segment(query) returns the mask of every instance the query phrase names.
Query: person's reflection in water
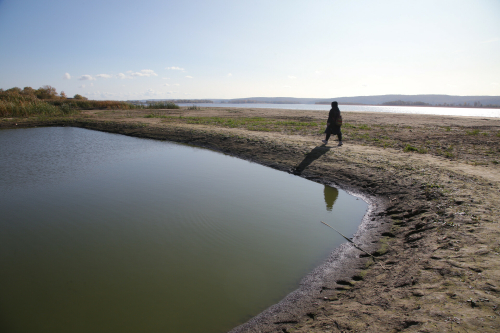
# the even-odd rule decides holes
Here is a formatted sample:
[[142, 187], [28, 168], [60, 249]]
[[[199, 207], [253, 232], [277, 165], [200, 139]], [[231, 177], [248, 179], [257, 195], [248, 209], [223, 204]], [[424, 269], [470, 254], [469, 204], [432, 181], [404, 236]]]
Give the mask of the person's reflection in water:
[[338, 191], [336, 188], [325, 185], [324, 188], [324, 196], [326, 204], [327, 211], [332, 211], [332, 208], [338, 196]]

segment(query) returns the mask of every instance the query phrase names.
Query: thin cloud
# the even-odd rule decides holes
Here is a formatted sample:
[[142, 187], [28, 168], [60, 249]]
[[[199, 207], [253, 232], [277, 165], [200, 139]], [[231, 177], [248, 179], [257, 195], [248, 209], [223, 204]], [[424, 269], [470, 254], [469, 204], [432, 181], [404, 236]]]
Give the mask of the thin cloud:
[[194, 77], [190, 76], [186, 76], [186, 78], [192, 79]]
[[83, 75], [79, 77], [78, 80], [96, 80], [90, 75]]
[[166, 67], [165, 69], [170, 70], [178, 70], [183, 71], [186, 69], [179, 67], [174, 66], [170, 67]]
[[170, 86], [170, 84], [166, 83], [164, 84], [162, 85], [164, 86]]
[[132, 79], [132, 77], [127, 75], [123, 73], [120, 73], [115, 76], [121, 79]]
[[102, 98], [111, 97], [115, 95], [114, 93], [106, 92], [96, 91], [92, 91], [94, 92], [90, 92], [86, 93], [87, 96], [104, 97]]
[[156, 92], [156, 91], [152, 89], [148, 89], [144, 94], [144, 95], [149, 96], [153, 96], [158, 94], [158, 92]]
[[139, 71], [141, 72], [135, 72], [129, 71], [126, 73], [130, 73], [131, 76], [144, 77], [159, 76], [152, 70], [146, 69], [144, 70]]
[[99, 74], [94, 77], [98, 78], [102, 78], [107, 79], [112, 78], [112, 75], [106, 74]]
[[492, 39], [480, 42], [481, 44], [486, 43], [490, 43], [500, 41], [500, 38], [494, 38]]
[[290, 79], [296, 79], [297, 77], [290, 75], [287, 77]]
[[69, 73], [65, 73], [63, 77], [63, 79], [67, 79], [67, 80], [71, 79], [71, 77]]
[[106, 92], [102, 92], [100, 95], [101, 97], [106, 98], [111, 98], [117, 96], [117, 94], [116, 93]]
[[228, 75], [228, 77], [232, 77], [232, 73], [228, 73], [227, 77]]

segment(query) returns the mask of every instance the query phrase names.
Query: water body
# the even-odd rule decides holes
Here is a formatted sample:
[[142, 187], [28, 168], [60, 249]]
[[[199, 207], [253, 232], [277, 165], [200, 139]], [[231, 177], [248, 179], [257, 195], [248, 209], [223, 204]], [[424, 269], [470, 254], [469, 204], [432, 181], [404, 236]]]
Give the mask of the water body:
[[[339, 105], [341, 111], [375, 112], [401, 113], [414, 114], [439, 115], [458, 116], [492, 117], [500, 117], [500, 109], [474, 108], [429, 107], [387, 106], [353, 105]], [[278, 109], [301, 110], [324, 111], [330, 111], [330, 105], [302, 104], [243, 104], [213, 103], [202, 103], [195, 105], [202, 107], [206, 107], [259, 108], [273, 108]], [[178, 104], [182, 106], [190, 106], [194, 104]]]
[[324, 260], [331, 251], [345, 240], [319, 222], [326, 221], [348, 237], [354, 234], [367, 208], [366, 203], [342, 191], [252, 163], [208, 150], [166, 142], [134, 138], [76, 128], [62, 127], [7, 130], [0, 131], [0, 299], [0, 332], [222, 332], [241, 324], [296, 289], [301, 279]]

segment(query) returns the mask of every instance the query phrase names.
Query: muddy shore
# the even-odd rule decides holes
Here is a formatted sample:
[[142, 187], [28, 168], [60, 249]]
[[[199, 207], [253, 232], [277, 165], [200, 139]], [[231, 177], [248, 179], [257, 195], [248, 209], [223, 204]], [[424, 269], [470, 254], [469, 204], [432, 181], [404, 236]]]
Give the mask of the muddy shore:
[[498, 332], [500, 328], [500, 118], [482, 118], [350, 112], [344, 112], [344, 147], [337, 147], [334, 139], [326, 146], [321, 143], [325, 112], [265, 109], [203, 108], [195, 110], [182, 109], [178, 110], [86, 111], [74, 116], [62, 118], [0, 119], [0, 128], [12, 128], [42, 126], [73, 126], [139, 137], [182, 142], [213, 149], [321, 183], [345, 189], [366, 199], [371, 207], [353, 241], [374, 256], [369, 256], [347, 243], [302, 282], [301, 288], [267, 311], [234, 330], [240, 332]]

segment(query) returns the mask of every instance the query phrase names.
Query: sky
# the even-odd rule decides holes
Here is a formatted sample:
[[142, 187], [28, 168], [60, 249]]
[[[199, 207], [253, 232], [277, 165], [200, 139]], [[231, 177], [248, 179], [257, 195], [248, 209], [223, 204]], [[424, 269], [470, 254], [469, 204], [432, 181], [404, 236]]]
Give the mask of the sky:
[[500, 0], [369, 0], [251, 0], [143, 0], [0, 0], [0, 89], [51, 86], [71, 97], [77, 94], [99, 100], [240, 98], [251, 97], [295, 97], [322, 98], [397, 94], [500, 95]]

